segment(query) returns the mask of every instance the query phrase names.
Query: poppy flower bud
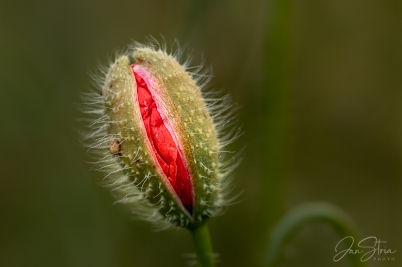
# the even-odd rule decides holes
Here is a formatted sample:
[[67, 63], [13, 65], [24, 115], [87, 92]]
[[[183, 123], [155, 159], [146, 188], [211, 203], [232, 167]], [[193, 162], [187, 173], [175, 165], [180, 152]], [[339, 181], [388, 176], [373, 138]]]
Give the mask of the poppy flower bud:
[[[227, 173], [236, 166], [233, 156], [228, 162], [220, 162], [222, 147], [234, 141], [240, 133], [236, 130], [228, 130], [227, 125], [231, 126], [230, 111], [232, 105], [229, 97], [218, 98], [209, 92], [209, 99], [204, 99], [198, 83], [208, 75], [191, 73], [172, 56], [160, 49], [137, 44], [130, 53], [118, 57], [104, 73], [105, 77], [100, 81], [101, 93], [95, 96], [89, 94], [83, 97], [89, 101], [86, 113], [99, 115], [90, 125], [93, 131], [86, 134], [85, 139], [92, 140], [88, 151], [94, 151], [98, 159], [94, 164], [107, 173], [104, 179], [106, 184], [112, 188], [121, 202], [133, 204], [133, 212], [142, 218], [163, 226], [179, 226], [186, 227], [222, 212], [227, 204], [225, 200], [226, 193], [224, 190]], [[227, 139], [219, 140], [218, 128], [228, 133]], [[212, 118], [220, 112], [223, 117]], [[90, 106], [99, 106], [95, 110]]]

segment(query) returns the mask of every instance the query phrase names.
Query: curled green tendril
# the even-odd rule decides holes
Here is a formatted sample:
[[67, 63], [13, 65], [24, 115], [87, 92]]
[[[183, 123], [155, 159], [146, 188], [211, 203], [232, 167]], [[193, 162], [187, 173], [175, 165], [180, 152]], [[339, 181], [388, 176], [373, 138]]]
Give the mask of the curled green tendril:
[[[308, 223], [319, 221], [330, 224], [341, 237], [350, 236], [356, 238], [357, 235], [351, 219], [340, 209], [333, 205], [325, 203], [307, 203], [293, 210], [279, 222], [273, 230], [270, 238], [267, 256], [267, 266], [272, 267], [279, 266], [279, 264], [281, 253], [286, 244], [297, 232], [300, 228]], [[349, 254], [352, 265], [358, 267], [363, 267], [367, 265], [360, 260], [360, 256], [357, 254]], [[354, 250], [358, 249], [357, 245], [355, 242], [350, 249]]]

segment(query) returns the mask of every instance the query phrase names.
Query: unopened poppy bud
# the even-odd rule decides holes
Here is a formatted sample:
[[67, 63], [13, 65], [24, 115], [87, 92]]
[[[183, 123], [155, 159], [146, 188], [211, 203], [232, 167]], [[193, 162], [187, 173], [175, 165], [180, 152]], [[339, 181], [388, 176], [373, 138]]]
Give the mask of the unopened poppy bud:
[[[87, 134], [87, 138], [94, 141], [89, 150], [95, 150], [99, 159], [95, 164], [107, 173], [105, 180], [118, 196], [120, 201], [134, 204], [133, 211], [141, 217], [155, 223], [167, 223], [171, 225], [186, 227], [222, 212], [225, 205], [224, 181], [230, 169], [228, 165], [234, 166], [234, 157], [226, 163], [220, 162], [221, 148], [237, 138], [238, 131], [227, 131], [226, 126], [231, 122], [228, 111], [232, 106], [229, 97], [204, 99], [196, 80], [205, 76], [190, 73], [172, 56], [163, 51], [140, 45], [137, 45], [130, 54], [118, 57], [105, 73], [106, 77], [101, 81], [102, 93], [95, 98], [86, 97], [91, 104], [100, 106], [98, 110], [87, 109], [87, 113], [100, 114], [90, 125], [95, 131]], [[219, 141], [217, 127], [229, 132], [229, 140]], [[221, 111], [223, 118], [212, 118], [213, 114]], [[220, 106], [208, 105], [207, 101]]]

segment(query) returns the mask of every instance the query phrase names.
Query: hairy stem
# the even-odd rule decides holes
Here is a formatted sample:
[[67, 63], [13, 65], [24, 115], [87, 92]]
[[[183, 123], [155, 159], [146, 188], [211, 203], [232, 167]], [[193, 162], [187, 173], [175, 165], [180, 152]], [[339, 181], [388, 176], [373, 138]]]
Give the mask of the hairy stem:
[[206, 221], [195, 225], [189, 228], [190, 232], [191, 232], [196, 252], [199, 265], [199, 267], [213, 267], [215, 266], [213, 258], [213, 251], [210, 236], [208, 227]]
[[[310, 203], [300, 206], [292, 211], [280, 221], [274, 229], [271, 235], [267, 257], [269, 267], [279, 266], [280, 255], [287, 242], [294, 236], [301, 227], [308, 223], [315, 221], [321, 221], [330, 224], [342, 238], [350, 236], [356, 240], [356, 235], [357, 235], [351, 220], [344, 212], [335, 206], [325, 203]], [[358, 267], [362, 267], [366, 266], [365, 262], [362, 262], [359, 254], [349, 254], [352, 265]], [[358, 249], [356, 241], [351, 248], [354, 250]]]

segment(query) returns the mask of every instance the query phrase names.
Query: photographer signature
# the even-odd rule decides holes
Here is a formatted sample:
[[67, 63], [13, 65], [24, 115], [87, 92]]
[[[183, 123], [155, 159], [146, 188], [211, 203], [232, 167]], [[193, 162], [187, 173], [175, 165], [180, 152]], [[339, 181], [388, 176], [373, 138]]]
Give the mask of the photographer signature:
[[[389, 254], [393, 254], [397, 251], [385, 248], [387, 247], [382, 248], [381, 245], [387, 243], [387, 241], [382, 241], [375, 236], [371, 236], [363, 239], [357, 244], [357, 248], [353, 248], [354, 242], [354, 238], [351, 236], [347, 236], [338, 242], [335, 248], [335, 252], [337, 252], [333, 259], [336, 263], [337, 262], [342, 259], [345, 255], [350, 254], [363, 254], [360, 259], [363, 262], [367, 261], [375, 255]], [[338, 252], [338, 247], [343, 243], [349, 244], [348, 248], [340, 251]]]

